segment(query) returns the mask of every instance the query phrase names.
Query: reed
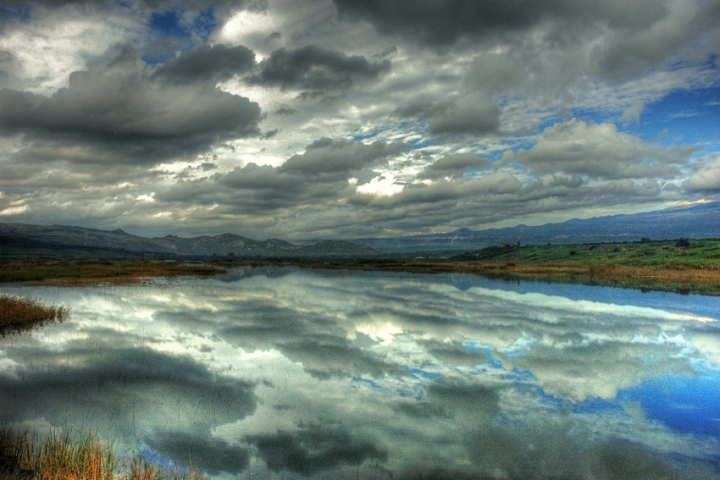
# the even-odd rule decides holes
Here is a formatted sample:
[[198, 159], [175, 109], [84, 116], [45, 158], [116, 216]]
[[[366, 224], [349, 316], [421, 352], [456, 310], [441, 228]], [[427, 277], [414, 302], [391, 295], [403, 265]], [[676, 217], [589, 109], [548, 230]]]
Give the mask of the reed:
[[63, 321], [68, 318], [70, 311], [67, 307], [61, 306], [47, 306], [33, 299], [10, 295], [0, 294], [0, 336], [14, 332], [19, 332], [42, 326], [46, 324], [58, 321]]
[[193, 469], [184, 474], [163, 471], [155, 466], [137, 458], [130, 459], [129, 469], [120, 472], [119, 465], [128, 463], [116, 458], [113, 446], [102, 443], [95, 434], [87, 433], [73, 439], [69, 432], [64, 434], [51, 433], [42, 439], [37, 436], [31, 436], [28, 432], [16, 433], [9, 429], [2, 429], [0, 433], [0, 478], [7, 478], [45, 480], [200, 480], [206, 478]]

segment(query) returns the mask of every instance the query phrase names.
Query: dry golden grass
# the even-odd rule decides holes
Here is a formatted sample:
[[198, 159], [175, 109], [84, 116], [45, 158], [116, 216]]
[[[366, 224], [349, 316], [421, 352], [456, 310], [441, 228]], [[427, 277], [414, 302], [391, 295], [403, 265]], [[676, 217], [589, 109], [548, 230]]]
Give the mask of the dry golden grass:
[[185, 475], [163, 472], [156, 467], [138, 459], [133, 459], [128, 472], [117, 472], [119, 461], [115, 458], [112, 447], [101, 443], [95, 435], [86, 434], [73, 441], [69, 434], [61, 435], [53, 433], [41, 440], [26, 433], [17, 434], [9, 429], [0, 430], [0, 454], [6, 459], [4, 472], [0, 474], [0, 478], [29, 478], [33, 472], [37, 480], [199, 480], [205, 478], [192, 469]]
[[47, 306], [32, 299], [9, 295], [0, 294], [0, 335], [12, 332], [19, 332], [38, 327], [56, 321], [64, 321], [69, 315], [69, 310], [67, 307]]

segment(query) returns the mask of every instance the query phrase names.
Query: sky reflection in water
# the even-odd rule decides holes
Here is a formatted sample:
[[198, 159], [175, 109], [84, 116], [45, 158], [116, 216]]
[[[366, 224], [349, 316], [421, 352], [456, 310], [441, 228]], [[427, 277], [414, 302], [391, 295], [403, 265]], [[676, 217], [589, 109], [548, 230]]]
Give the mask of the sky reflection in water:
[[274, 268], [236, 270], [221, 278], [146, 287], [60, 289], [21, 287], [1, 290], [72, 306], [71, 321], [28, 334], [0, 339], [0, 423], [21, 428], [92, 430], [163, 465], [193, 465], [220, 479], [259, 474], [266, 478], [320, 477], [401, 478], [589, 478], [720, 478], [720, 300], [716, 298], [527, 282], [518, 284], [461, 275], [438, 276], [376, 273], [327, 273]]

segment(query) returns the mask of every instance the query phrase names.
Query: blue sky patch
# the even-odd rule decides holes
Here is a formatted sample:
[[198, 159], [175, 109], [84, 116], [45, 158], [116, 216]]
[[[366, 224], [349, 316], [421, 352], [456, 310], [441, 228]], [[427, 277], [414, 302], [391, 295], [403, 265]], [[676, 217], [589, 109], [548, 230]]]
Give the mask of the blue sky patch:
[[191, 30], [181, 22], [183, 17], [183, 11], [179, 9], [172, 9], [164, 12], [152, 14], [148, 23], [154, 34], [161, 38], [186, 39], [191, 37]]

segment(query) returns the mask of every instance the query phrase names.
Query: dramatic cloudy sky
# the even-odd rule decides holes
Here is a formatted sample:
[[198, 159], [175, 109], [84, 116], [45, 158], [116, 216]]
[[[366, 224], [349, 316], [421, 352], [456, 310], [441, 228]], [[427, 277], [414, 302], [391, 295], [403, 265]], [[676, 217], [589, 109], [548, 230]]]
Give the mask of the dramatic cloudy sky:
[[0, 221], [119, 228], [141, 235], [236, 233], [258, 239], [358, 238], [541, 223], [603, 214], [652, 210], [680, 202], [720, 199], [720, 0], [218, 0], [208, 3], [179, 0], [5, 0], [0, 8]]

